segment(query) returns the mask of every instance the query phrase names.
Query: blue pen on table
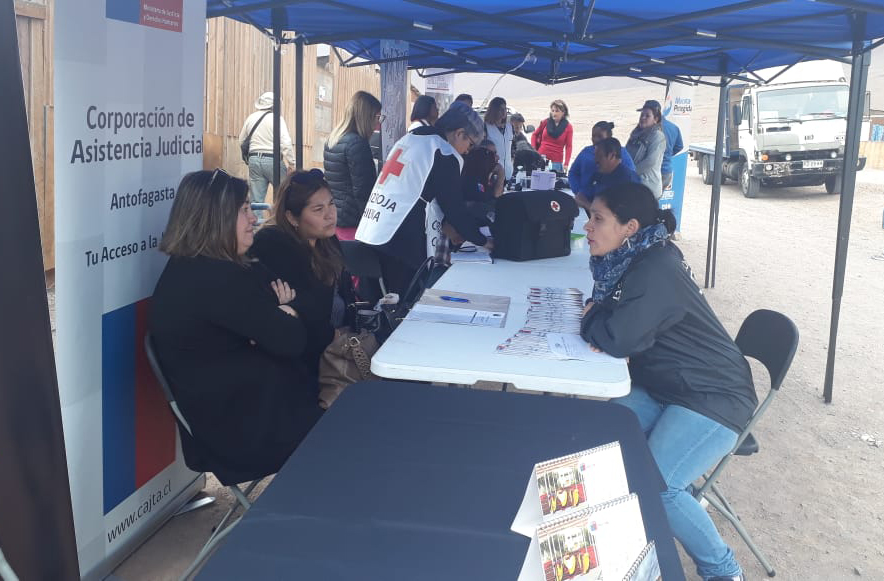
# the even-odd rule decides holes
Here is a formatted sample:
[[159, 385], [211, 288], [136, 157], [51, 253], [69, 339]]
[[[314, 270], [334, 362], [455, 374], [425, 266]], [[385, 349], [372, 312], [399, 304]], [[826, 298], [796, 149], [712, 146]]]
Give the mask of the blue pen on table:
[[447, 301], [465, 303], [470, 303], [469, 299], [459, 297], [447, 296], [440, 296], [440, 299]]

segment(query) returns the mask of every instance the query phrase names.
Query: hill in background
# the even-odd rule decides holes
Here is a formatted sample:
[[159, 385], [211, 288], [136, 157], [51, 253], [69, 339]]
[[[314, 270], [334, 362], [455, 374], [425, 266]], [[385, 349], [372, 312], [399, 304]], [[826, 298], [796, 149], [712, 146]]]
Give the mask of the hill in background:
[[[574, 147], [576, 151], [589, 144], [592, 125], [599, 121], [606, 120], [615, 122], [614, 136], [624, 142], [639, 118], [636, 109], [647, 99], [664, 100], [665, 87], [636, 79], [621, 77], [604, 77], [550, 86], [508, 75], [460, 73], [454, 76], [454, 93], [472, 93], [476, 106], [493, 96], [502, 96], [507, 99], [510, 108], [523, 114], [529, 124], [536, 125], [548, 115], [549, 103], [554, 99], [563, 99], [568, 106], [575, 132]], [[694, 88], [694, 110], [692, 118], [692, 142], [714, 140], [719, 88], [699, 85]], [[872, 109], [884, 109], [884, 46], [873, 51], [868, 83]], [[412, 83], [422, 91], [425, 83], [414, 73]], [[845, 66], [845, 78], [849, 78], [849, 66]]]

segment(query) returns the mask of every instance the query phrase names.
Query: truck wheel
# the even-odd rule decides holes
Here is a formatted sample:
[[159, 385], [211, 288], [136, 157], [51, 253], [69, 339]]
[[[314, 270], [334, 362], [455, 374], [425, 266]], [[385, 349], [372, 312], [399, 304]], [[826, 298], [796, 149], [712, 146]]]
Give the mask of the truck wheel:
[[703, 155], [701, 161], [701, 172], [703, 183], [710, 186], [713, 182], [714, 174], [714, 170], [712, 166], [712, 162], [709, 155]]
[[833, 175], [827, 176], [825, 180], [825, 184], [826, 190], [828, 194], [840, 194], [842, 188], [841, 179], [841, 175]]
[[748, 198], [754, 198], [758, 197], [760, 188], [760, 179], [750, 175], [748, 162], [744, 162], [741, 167], [740, 176], [740, 185], [743, 195]]

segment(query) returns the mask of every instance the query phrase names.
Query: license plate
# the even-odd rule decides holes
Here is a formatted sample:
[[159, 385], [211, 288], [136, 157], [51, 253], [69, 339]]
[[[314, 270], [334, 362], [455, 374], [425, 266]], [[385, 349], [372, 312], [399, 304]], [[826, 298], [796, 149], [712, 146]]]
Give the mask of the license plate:
[[803, 169], [821, 168], [825, 165], [823, 160], [803, 160]]

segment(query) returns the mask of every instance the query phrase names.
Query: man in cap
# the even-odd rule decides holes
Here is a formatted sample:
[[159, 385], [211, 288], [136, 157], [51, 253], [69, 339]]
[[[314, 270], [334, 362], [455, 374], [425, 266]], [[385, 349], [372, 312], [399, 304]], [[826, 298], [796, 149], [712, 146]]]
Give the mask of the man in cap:
[[680, 131], [677, 125], [667, 120], [662, 114], [662, 109], [658, 100], [647, 100], [639, 111], [645, 108], [650, 108], [661, 114], [663, 132], [666, 138], [666, 146], [661, 167], [661, 174], [663, 185], [663, 190], [670, 188], [672, 183], [673, 175], [671, 160], [672, 157], [684, 148]]
[[[248, 116], [239, 135], [239, 142], [242, 147], [248, 140], [248, 158], [250, 195], [252, 203], [263, 203], [266, 197], [268, 186], [273, 181], [273, 120], [270, 114], [273, 106], [273, 92], [265, 92], [254, 103], [255, 111]], [[287, 173], [286, 166], [291, 168], [295, 166], [295, 161], [291, 138], [284, 120], [280, 115], [280, 144], [284, 163], [282, 167], [281, 178]]]

